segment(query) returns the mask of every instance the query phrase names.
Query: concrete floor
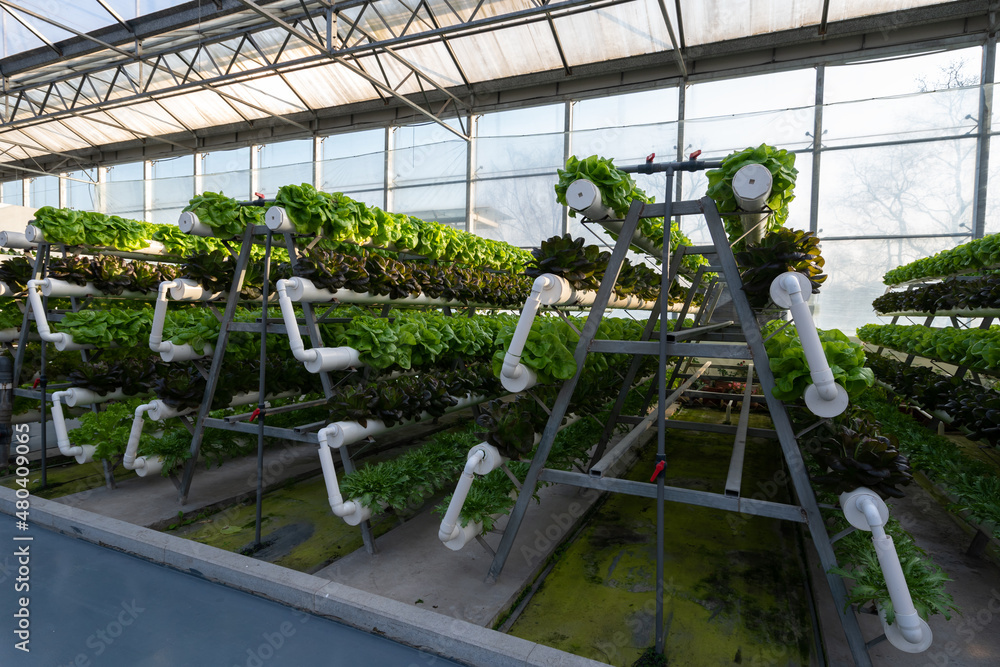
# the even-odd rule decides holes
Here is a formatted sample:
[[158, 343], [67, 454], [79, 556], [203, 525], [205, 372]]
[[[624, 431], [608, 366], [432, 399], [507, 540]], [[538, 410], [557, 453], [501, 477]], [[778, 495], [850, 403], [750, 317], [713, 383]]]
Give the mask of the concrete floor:
[[[582, 517], [600, 497], [600, 493], [566, 486], [549, 486], [539, 490], [540, 505], [533, 503], [526, 515], [502, 574], [495, 583], [485, 583], [494, 556], [477, 542], [470, 542], [461, 551], [452, 551], [443, 545], [437, 536], [442, 517], [427, 510], [378, 539], [379, 552], [372, 555], [361, 549], [320, 570], [315, 575], [409, 604], [420, 604], [446, 615], [487, 627], [493, 627], [501, 614], [510, 608], [527, 585], [533, 581], [551, 554], [573, 531], [578, 518]], [[484, 538], [493, 550], [499, 546], [501, 533], [494, 532]], [[506, 526], [507, 516], [496, 523], [497, 532]]]

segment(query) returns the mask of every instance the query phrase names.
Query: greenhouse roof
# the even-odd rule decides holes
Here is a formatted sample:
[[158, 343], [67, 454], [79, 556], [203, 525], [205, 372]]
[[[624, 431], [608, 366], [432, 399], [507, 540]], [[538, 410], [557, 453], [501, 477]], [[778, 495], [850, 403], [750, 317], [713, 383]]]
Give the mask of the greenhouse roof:
[[[685, 76], [688, 52], [745, 38], [808, 28], [818, 40], [839, 22], [871, 17], [867, 30], [893, 30], [895, 13], [935, 7], [939, 17], [983, 12], [987, 2], [935, 2], [931, 0], [497, 0], [139, 0], [0, 0], [4, 54], [0, 62], [4, 83], [3, 122], [0, 126], [0, 164], [43, 156], [67, 154], [110, 144], [151, 141], [194, 151], [199, 130], [264, 120], [310, 131], [309, 120], [317, 111], [374, 100], [404, 106], [434, 122], [468, 112], [477, 83], [544, 72], [571, 73], [578, 66], [664, 53]], [[446, 126], [457, 135], [469, 134], [461, 121]]]

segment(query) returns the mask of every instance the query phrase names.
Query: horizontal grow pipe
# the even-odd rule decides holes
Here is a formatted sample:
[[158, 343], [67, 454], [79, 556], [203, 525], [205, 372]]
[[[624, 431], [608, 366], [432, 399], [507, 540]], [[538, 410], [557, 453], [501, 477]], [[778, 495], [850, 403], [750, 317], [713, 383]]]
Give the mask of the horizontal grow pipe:
[[[101, 255], [109, 255], [129, 259], [151, 260], [177, 262], [184, 259], [168, 253], [166, 247], [160, 242], [150, 239], [145, 239], [148, 247], [139, 249], [124, 251], [113, 248], [89, 246], [77, 246], [84, 249], [80, 254], [96, 256]], [[25, 230], [24, 237], [29, 249], [34, 248], [37, 244], [46, 242], [42, 232], [39, 228], [33, 225], [28, 225]], [[59, 245], [61, 242], [52, 242]]]
[[162, 360], [166, 362], [173, 362], [188, 361], [208, 356], [215, 350], [211, 344], [206, 343], [201, 353], [197, 352], [190, 344], [177, 344], [163, 340], [163, 332], [168, 302], [168, 293], [178, 286], [181, 281], [164, 281], [160, 283], [155, 303], [153, 319], [149, 339], [149, 346], [152, 351], [159, 354]]
[[109, 295], [102, 292], [91, 282], [81, 285], [50, 277], [38, 281], [40, 291], [43, 296], [52, 297], [88, 297], [93, 296], [107, 298], [150, 299], [151, 295], [147, 292], [125, 291], [118, 295]]
[[887, 535], [884, 528], [888, 520], [889, 509], [879, 496], [868, 488], [862, 487], [840, 495], [840, 503], [846, 518], [857, 529], [871, 532], [876, 555], [886, 583], [895, 614], [895, 623], [887, 624], [884, 609], [879, 614], [886, 637], [894, 647], [909, 653], [919, 653], [929, 648], [933, 640], [932, 632], [927, 622], [920, 618], [914, 606], [891, 535]]
[[279, 304], [285, 324], [291, 350], [296, 360], [302, 362], [310, 373], [317, 373], [358, 367], [362, 365], [359, 356], [359, 352], [353, 348], [347, 347], [329, 347], [305, 349], [300, 332], [292, 300], [288, 293], [288, 288], [296, 279], [287, 280], [283, 279], [277, 281], [276, 288]]
[[26, 289], [30, 306], [33, 312], [39, 336], [43, 342], [52, 342], [58, 351], [89, 349], [94, 346], [74, 343], [71, 335], [63, 332], [52, 332], [49, 327], [45, 311], [39, 291], [43, 280], [29, 280], [26, 285]]
[[29, 241], [24, 233], [9, 231], [4, 231], [0, 233], [0, 247], [23, 250], [32, 250], [37, 247], [37, 243]]
[[806, 388], [804, 395], [805, 403], [809, 410], [819, 417], [832, 418], [842, 413], [848, 407], [849, 399], [846, 390], [835, 382], [833, 373], [825, 356], [812, 315], [807, 304], [812, 288], [809, 278], [801, 273], [789, 271], [780, 275], [773, 280], [770, 287], [771, 299], [780, 307], [790, 310], [810, 371], [813, 383]]
[[[371, 510], [355, 499], [345, 502], [340, 492], [335, 468], [330, 450], [353, 444], [368, 437], [375, 436], [395, 428], [419, 422], [432, 416], [425, 412], [416, 419], [406, 421], [389, 428], [382, 420], [369, 419], [366, 426], [353, 422], [334, 422], [317, 431], [316, 437], [319, 444], [319, 454], [332, 512], [337, 516], [342, 518], [350, 525], [357, 525], [371, 517]], [[468, 395], [445, 412], [451, 412], [483, 402], [488, 397]]]
[[201, 222], [197, 214], [191, 211], [185, 211], [180, 214], [177, 223], [180, 230], [185, 233], [197, 236], [206, 237], [215, 237], [213, 229], [206, 224]]
[[92, 445], [72, 445], [69, 439], [62, 407], [63, 403], [68, 407], [86, 404], [95, 404], [123, 398], [124, 394], [120, 387], [102, 396], [93, 391], [76, 387], [55, 392], [51, 395], [52, 407], [52, 419], [57, 439], [57, 444], [61, 454], [68, 457], [74, 457], [79, 465], [92, 461], [96, 447]]
[[455, 551], [459, 550], [467, 543], [481, 533], [483, 527], [481, 523], [471, 521], [464, 527], [460, 525], [460, 514], [476, 474], [483, 476], [500, 467], [505, 461], [495, 446], [483, 442], [470, 449], [467, 460], [439, 529], [438, 537], [446, 547]]

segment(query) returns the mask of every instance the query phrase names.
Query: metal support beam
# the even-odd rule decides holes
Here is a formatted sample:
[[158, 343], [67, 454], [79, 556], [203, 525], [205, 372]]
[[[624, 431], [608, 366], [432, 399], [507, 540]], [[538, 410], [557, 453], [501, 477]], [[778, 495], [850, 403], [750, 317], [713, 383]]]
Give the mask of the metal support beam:
[[974, 239], [981, 238], [985, 235], [987, 200], [987, 187], [989, 179], [990, 148], [991, 140], [994, 75], [997, 41], [995, 32], [988, 36], [984, 47], [980, 91], [976, 162], [975, 166], [976, 186], [972, 228]]
[[733, 497], [740, 496], [748, 427], [754, 374], [753, 369], [753, 362], [748, 362], [747, 367], [747, 377], [743, 395], [740, 415], [725, 487], [725, 495]]
[[[746, 498], [734, 498], [720, 494], [668, 486], [664, 486], [664, 501], [692, 505], [792, 521], [805, 524], [806, 520], [804, 512], [798, 506]], [[595, 477], [576, 472], [548, 469], [544, 469], [539, 476], [540, 481], [557, 483], [648, 498], [657, 498], [657, 484], [610, 477]]]

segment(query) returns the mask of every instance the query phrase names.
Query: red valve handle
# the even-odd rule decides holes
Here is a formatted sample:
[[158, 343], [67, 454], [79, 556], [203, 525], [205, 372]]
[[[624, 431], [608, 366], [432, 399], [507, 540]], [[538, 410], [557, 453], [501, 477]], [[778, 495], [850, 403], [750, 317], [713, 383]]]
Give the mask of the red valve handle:
[[259, 199], [263, 199], [265, 198], [263, 194], [258, 192], [254, 192], [255, 197]]
[[652, 163], [655, 157], [655, 152], [650, 154], [645, 158], [645, 162], [648, 163]]
[[655, 466], [653, 474], [650, 479], [650, 482], [655, 482], [656, 478], [662, 473], [665, 468], [665, 461], [660, 461]]
[[689, 155], [689, 160], [694, 160], [701, 155], [702, 151], [700, 149], [693, 152]]
[[33, 383], [32, 388], [33, 389], [37, 388], [40, 382], [40, 378], [36, 378]]
[[249, 421], [252, 422], [260, 415], [260, 408], [256, 408], [251, 414]]

